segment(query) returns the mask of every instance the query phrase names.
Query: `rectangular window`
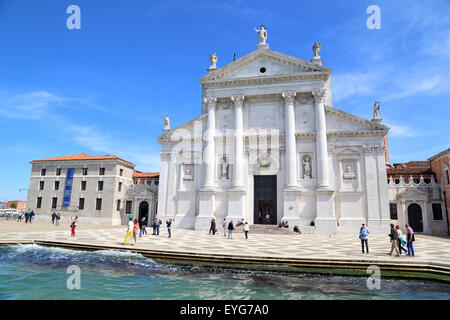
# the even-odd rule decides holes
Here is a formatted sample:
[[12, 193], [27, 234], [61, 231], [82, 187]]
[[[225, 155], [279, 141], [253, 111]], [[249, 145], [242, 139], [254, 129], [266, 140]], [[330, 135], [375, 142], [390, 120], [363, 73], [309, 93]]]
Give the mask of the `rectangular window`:
[[120, 207], [121, 201], [120, 199], [118, 200], [117, 201], [117, 211], [120, 211]]
[[102, 166], [99, 170], [99, 175], [104, 175], [105, 173], [105, 168], [103, 167]]
[[123, 169], [120, 169], [120, 176], [123, 176]]
[[131, 214], [132, 206], [132, 201], [126, 201], [126, 214]]
[[52, 200], [52, 209], [56, 209], [57, 205], [57, 197], [53, 197]]
[[85, 181], [81, 181], [81, 190], [84, 191], [86, 190], [86, 186], [87, 182]]
[[41, 208], [42, 202], [42, 197], [37, 197], [36, 209], [37, 208]]
[[79, 204], [78, 208], [81, 210], [85, 209], [84, 208], [85, 199], [83, 198], [79, 198]]
[[82, 170], [82, 174], [85, 175], [89, 174], [88, 173], [88, 168], [83, 168]]
[[102, 191], [103, 189], [103, 181], [98, 181], [98, 191]]
[[56, 170], [56, 174], [57, 176], [61, 175], [61, 168], [57, 168]]
[[390, 208], [390, 219], [392, 220], [396, 220], [398, 219], [397, 208], [397, 204], [395, 203], [391, 203], [389, 204]]
[[39, 190], [44, 190], [44, 181], [40, 181]]
[[42, 169], [41, 170], [41, 176], [45, 176], [46, 174], [46, 169], [44, 168]]
[[102, 204], [102, 200], [101, 198], [97, 198], [96, 201], [96, 210], [101, 210]]
[[119, 182], [118, 187], [118, 191], [121, 192], [122, 188], [122, 182]]
[[447, 170], [445, 170], [445, 181], [447, 185], [450, 184], [450, 182], [449, 171]]
[[432, 204], [433, 220], [443, 220], [442, 213], [442, 208], [440, 203], [434, 203]]
[[60, 182], [59, 181], [55, 181], [55, 187], [54, 185], [55, 190], [59, 190], [59, 184]]

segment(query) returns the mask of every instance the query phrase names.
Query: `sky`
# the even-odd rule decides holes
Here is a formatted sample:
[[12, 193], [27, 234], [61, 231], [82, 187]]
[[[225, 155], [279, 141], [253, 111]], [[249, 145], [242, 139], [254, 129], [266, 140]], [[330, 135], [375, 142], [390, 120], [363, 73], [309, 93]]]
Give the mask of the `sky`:
[[[219, 68], [233, 61], [233, 52], [239, 58], [255, 50], [258, 39], [254, 28], [264, 24], [268, 32], [267, 42], [271, 49], [306, 60], [313, 59], [313, 42], [321, 42], [324, 65], [331, 68], [334, 107], [367, 119], [372, 119], [374, 101], [380, 101], [383, 123], [391, 128], [388, 138], [391, 163], [426, 159], [450, 146], [450, 0], [416, 1], [347, 0], [287, 1], [231, 1], [55, 0], [0, 0], [0, 141], [1, 145], [0, 170], [0, 201], [26, 198], [31, 168], [30, 160], [79, 153], [97, 155], [112, 154], [133, 162], [139, 171], [159, 171], [160, 146], [156, 139], [162, 132], [164, 115], [169, 114], [172, 129], [201, 114], [201, 86], [198, 80], [206, 74], [210, 54], [217, 53]], [[66, 22], [71, 15], [65, 11], [72, 4], [80, 7], [81, 29], [68, 29]], [[380, 7], [380, 29], [369, 29], [366, 23], [372, 12], [366, 13], [370, 4]]]

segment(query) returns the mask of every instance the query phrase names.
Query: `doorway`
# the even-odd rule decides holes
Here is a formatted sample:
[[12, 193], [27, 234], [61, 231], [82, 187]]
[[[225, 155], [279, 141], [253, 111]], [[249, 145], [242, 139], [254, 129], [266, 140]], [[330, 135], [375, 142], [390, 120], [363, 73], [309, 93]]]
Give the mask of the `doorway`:
[[258, 176], [254, 175], [254, 224], [277, 224], [277, 184], [276, 175]]
[[142, 201], [139, 206], [139, 220], [140, 222], [142, 218], [145, 218], [144, 222], [147, 227], [148, 225], [148, 221], [149, 205], [146, 201]]
[[414, 232], [423, 232], [423, 228], [422, 211], [420, 206], [416, 203], [413, 203], [408, 206], [408, 224], [410, 225]]

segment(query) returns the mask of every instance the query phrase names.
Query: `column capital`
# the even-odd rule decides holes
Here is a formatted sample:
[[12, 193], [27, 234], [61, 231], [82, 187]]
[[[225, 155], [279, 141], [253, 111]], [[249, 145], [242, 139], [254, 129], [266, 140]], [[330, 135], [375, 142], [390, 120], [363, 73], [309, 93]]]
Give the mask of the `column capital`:
[[245, 97], [244, 95], [233, 95], [232, 94], [231, 99], [234, 103], [235, 106], [242, 106], [243, 102], [243, 101]]
[[323, 103], [325, 101], [326, 93], [327, 95], [327, 90], [325, 89], [320, 89], [318, 90], [312, 91], [312, 94], [314, 98], [315, 103]]
[[205, 97], [203, 100], [204, 103], [206, 103], [208, 108], [215, 108], [216, 106], [217, 101], [217, 97]]
[[294, 102], [294, 99], [296, 95], [296, 92], [294, 91], [284, 91], [286, 92], [282, 92], [282, 96], [285, 100], [286, 103], [291, 104]]

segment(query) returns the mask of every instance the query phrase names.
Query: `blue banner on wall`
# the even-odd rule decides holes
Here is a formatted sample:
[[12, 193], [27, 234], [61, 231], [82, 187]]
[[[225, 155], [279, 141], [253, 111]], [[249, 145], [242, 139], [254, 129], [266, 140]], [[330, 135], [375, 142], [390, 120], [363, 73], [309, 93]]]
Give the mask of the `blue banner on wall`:
[[63, 207], [67, 207], [70, 206], [71, 195], [73, 180], [74, 168], [68, 168], [67, 170], [66, 181], [64, 190]]

